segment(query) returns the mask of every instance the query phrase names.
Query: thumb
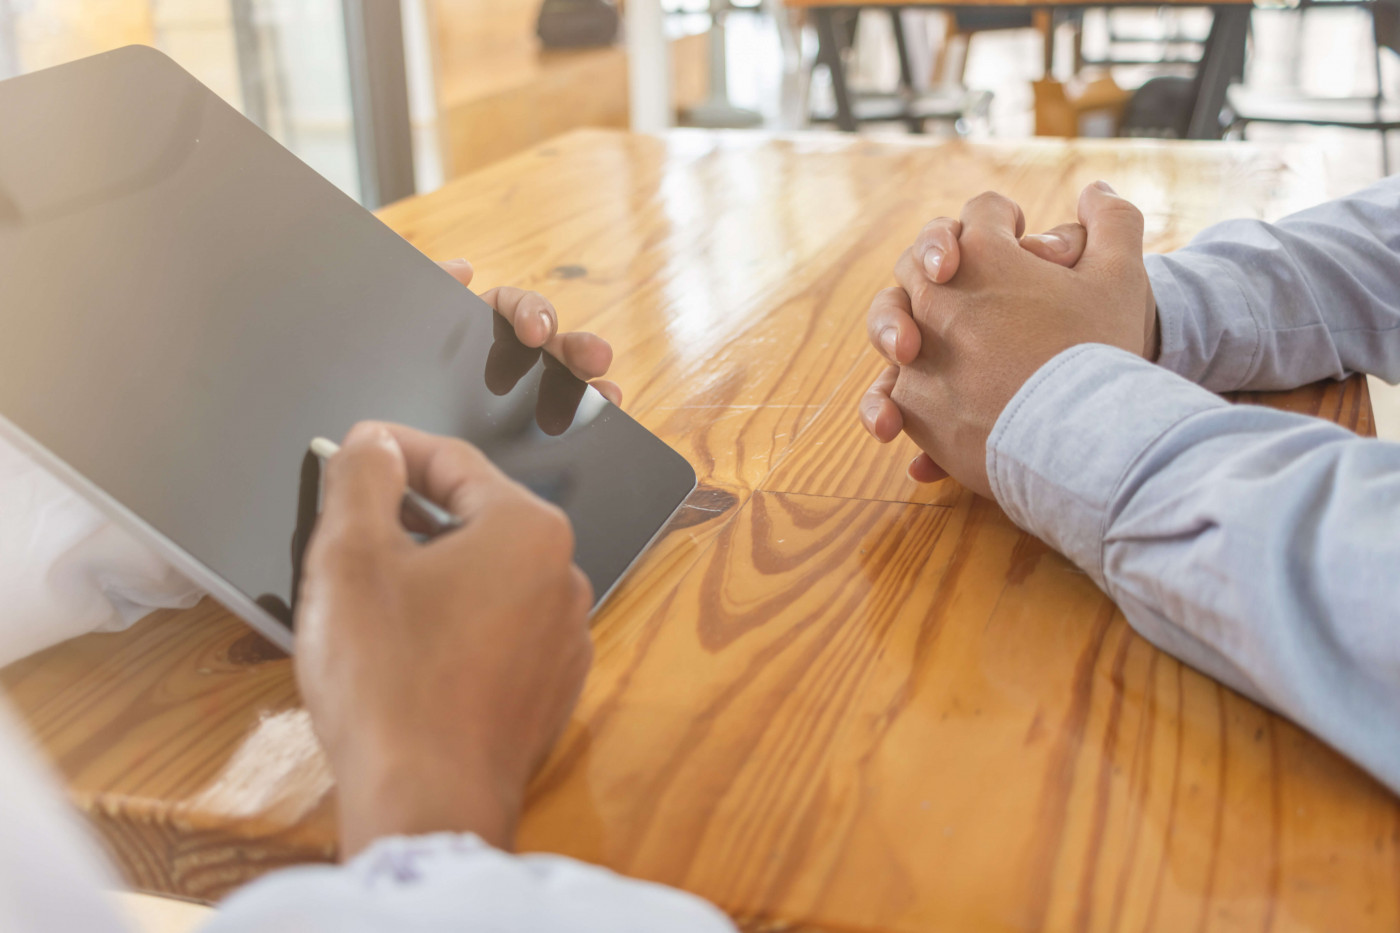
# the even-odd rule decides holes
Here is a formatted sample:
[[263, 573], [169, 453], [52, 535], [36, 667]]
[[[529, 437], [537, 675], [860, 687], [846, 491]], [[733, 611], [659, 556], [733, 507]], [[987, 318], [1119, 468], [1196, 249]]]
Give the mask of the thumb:
[[327, 462], [319, 534], [332, 547], [338, 542], [360, 544], [389, 540], [403, 534], [400, 511], [407, 480], [407, 470], [404, 455], [396, 440], [384, 425], [373, 422], [363, 422], [350, 429], [339, 452]]
[[473, 278], [474, 269], [471, 263], [465, 259], [453, 259], [436, 263], [455, 278], [464, 286], [469, 286]]
[[1080, 222], [1087, 230], [1087, 240], [1080, 267], [1108, 264], [1112, 265], [1127, 261], [1140, 264], [1143, 251], [1144, 219], [1140, 210], [1130, 202], [1119, 196], [1105, 181], [1098, 181], [1084, 189], [1079, 200], [1078, 211]]
[[1084, 226], [1078, 223], [1064, 223], [1042, 234], [1028, 235], [1023, 236], [1020, 241], [1022, 248], [1044, 260], [1069, 268], [1074, 268], [1082, 257], [1086, 244], [1087, 236]]

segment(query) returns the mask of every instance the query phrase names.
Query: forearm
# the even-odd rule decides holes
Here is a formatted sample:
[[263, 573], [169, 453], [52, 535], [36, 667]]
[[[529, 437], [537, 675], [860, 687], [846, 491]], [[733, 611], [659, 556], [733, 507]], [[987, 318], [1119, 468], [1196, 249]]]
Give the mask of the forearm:
[[1091, 345], [1066, 351], [1035, 375], [1004, 413], [988, 445], [988, 470], [996, 496], [1013, 519], [1079, 564], [1113, 597], [1135, 628], [1158, 646], [1300, 723], [1361, 764], [1392, 788], [1400, 791], [1400, 624], [1400, 578], [1400, 446], [1362, 439], [1326, 422], [1251, 406], [1231, 406], [1187, 382], [1120, 351]]
[[439, 834], [381, 840], [347, 865], [298, 868], [271, 875], [231, 897], [204, 933], [315, 933], [328, 930], [337, 933], [428, 933], [463, 930], [640, 933], [663, 930], [673, 933], [732, 933], [733, 927], [721, 912], [699, 898], [664, 886], [632, 880], [561, 856], [510, 856], [469, 835]]
[[1400, 381], [1400, 179], [1389, 179], [1354, 194], [1287, 217], [1275, 224], [1236, 219], [1211, 227], [1178, 252], [1145, 257], [1161, 325], [1161, 365], [1213, 391], [1284, 389], [1353, 372], [1371, 373], [1392, 382]]

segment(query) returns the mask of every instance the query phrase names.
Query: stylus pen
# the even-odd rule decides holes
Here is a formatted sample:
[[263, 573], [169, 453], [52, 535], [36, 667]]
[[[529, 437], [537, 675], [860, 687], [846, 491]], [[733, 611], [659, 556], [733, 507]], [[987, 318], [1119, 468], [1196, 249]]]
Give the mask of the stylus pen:
[[[414, 520], [424, 528], [424, 533], [429, 537], [435, 537], [460, 527], [463, 523], [461, 519], [436, 504], [411, 488], [406, 488], [402, 501], [402, 511], [404, 518]], [[340, 450], [339, 445], [325, 437], [316, 437], [310, 443], [310, 450], [324, 460], [331, 458]]]

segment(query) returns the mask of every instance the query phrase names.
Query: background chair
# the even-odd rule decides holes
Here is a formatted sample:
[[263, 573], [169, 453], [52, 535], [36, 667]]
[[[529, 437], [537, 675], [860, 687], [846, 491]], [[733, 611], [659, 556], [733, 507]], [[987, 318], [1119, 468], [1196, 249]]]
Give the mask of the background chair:
[[[1400, 0], [1370, 0], [1361, 4], [1346, 3], [1365, 7], [1372, 19], [1374, 65], [1376, 78], [1376, 94], [1372, 97], [1321, 97], [1284, 93], [1241, 85], [1231, 87], [1227, 96], [1227, 123], [1231, 129], [1239, 129], [1242, 136], [1248, 123], [1257, 123], [1332, 126], [1380, 132], [1383, 172], [1391, 174], [1391, 160], [1388, 131], [1400, 128], [1400, 102], [1388, 99], [1385, 94], [1381, 60], [1383, 48], [1400, 55]], [[1333, 0], [1327, 3], [1310, 3], [1307, 7], [1333, 6], [1343, 5]], [[1303, 15], [1306, 7], [1300, 7], [1299, 16]]]
[[812, 114], [811, 123], [835, 122], [842, 129], [852, 131], [861, 123], [903, 121], [911, 133], [924, 133], [927, 121], [950, 123], [960, 135], [967, 132], [972, 120], [986, 118], [992, 98], [990, 92], [969, 90], [960, 84], [949, 84], [923, 89], [917, 88], [901, 8], [887, 9], [899, 66], [898, 85], [894, 91], [856, 90], [848, 87], [845, 72], [845, 60], [854, 45], [861, 15], [855, 11], [815, 11], [820, 47], [814, 67], [825, 66], [830, 74], [837, 106], [834, 114]]

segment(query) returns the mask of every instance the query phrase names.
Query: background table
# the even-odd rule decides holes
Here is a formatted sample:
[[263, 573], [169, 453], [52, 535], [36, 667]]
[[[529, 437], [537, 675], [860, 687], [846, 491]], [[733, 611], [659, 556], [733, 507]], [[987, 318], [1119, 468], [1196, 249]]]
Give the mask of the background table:
[[[1276, 216], [1322, 197], [1321, 167], [1305, 152], [1207, 144], [1044, 142], [992, 145], [824, 136], [791, 139], [686, 133], [660, 138], [596, 132], [572, 135], [382, 213], [388, 223], [435, 258], [472, 257], [482, 288], [509, 281], [553, 294], [566, 326], [593, 328], [613, 341], [630, 411], [694, 462], [703, 484], [670, 531], [596, 618], [597, 663], [573, 722], [530, 792], [521, 848], [562, 852], [709, 896], [753, 930], [1382, 930], [1400, 925], [1400, 802], [1314, 738], [1147, 645], [1082, 573], [951, 482], [920, 488], [903, 477], [910, 446], [877, 447], [855, 423], [855, 403], [880, 364], [866, 346], [862, 314], [921, 224], [987, 187], [1015, 196], [1035, 230], [1069, 217], [1082, 185], [1104, 177], [1146, 210], [1149, 249], [1171, 248], [1222, 216]], [[88, 636], [6, 669], [2, 682], [135, 885], [209, 899], [270, 868], [334, 855], [332, 786], [282, 656], [209, 601], [191, 611], [158, 615], [123, 634]], [[1271, 399], [1369, 431], [1364, 382], [1352, 379]]]
[[[874, 8], [897, 10], [904, 8], [1027, 8], [1043, 10], [1131, 7], [1205, 7], [1211, 10], [1213, 18], [1194, 84], [1195, 100], [1186, 137], [1200, 140], [1219, 139], [1223, 129], [1220, 118], [1229, 84], [1242, 78], [1252, 0], [1131, 0], [939, 0], [853, 0], [785, 0], [786, 7], [809, 10], [815, 21], [819, 41], [818, 62], [826, 65], [831, 75], [837, 126], [844, 131], [855, 131], [857, 124], [833, 15], [841, 11], [856, 11]], [[913, 90], [907, 62], [902, 62], [902, 82]], [[1046, 74], [1050, 71], [1051, 38], [1047, 46]]]

